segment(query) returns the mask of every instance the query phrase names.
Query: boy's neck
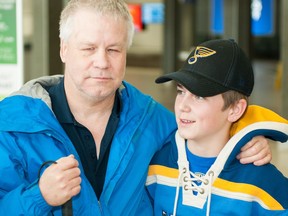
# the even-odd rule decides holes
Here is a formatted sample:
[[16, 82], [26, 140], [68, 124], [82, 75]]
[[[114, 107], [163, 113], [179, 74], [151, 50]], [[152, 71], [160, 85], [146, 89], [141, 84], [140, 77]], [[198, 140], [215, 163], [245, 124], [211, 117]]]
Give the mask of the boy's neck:
[[226, 144], [229, 140], [229, 133], [226, 137], [210, 139], [204, 139], [200, 141], [191, 140], [187, 140], [187, 144], [189, 151], [195, 155], [203, 157], [217, 157]]

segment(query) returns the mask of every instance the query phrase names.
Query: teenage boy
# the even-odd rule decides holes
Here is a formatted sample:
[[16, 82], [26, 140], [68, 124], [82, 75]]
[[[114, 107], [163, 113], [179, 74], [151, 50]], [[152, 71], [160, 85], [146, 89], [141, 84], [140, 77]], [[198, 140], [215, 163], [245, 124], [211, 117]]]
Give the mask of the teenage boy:
[[[146, 184], [154, 205], [154, 215], [161, 215], [268, 215], [288, 215], [288, 180], [271, 164], [259, 167], [252, 164], [242, 165], [235, 157], [243, 145], [255, 135], [263, 135], [275, 140], [285, 142], [288, 138], [288, 122], [270, 110], [257, 106], [248, 106], [248, 98], [252, 91], [254, 83], [253, 66], [234, 40], [212, 40], [203, 43], [195, 48], [189, 56], [181, 70], [157, 78], [155, 83], [162, 83], [172, 80], [177, 81], [177, 94], [175, 104], [175, 111], [178, 130], [173, 140], [159, 152], [152, 159]], [[236, 122], [241, 118], [241, 125]], [[235, 135], [229, 134], [230, 130]]]

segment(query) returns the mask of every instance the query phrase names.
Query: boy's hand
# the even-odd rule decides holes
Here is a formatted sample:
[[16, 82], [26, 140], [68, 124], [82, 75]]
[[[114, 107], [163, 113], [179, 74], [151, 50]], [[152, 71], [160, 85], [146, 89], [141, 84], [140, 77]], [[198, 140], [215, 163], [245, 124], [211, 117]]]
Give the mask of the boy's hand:
[[237, 157], [243, 165], [244, 164], [253, 163], [254, 165], [259, 166], [269, 163], [272, 159], [272, 155], [268, 140], [263, 136], [256, 136], [250, 141], [241, 148], [241, 152]]
[[78, 167], [78, 162], [73, 155], [69, 155], [71, 156], [61, 158], [55, 162], [57, 163], [50, 165], [43, 173], [39, 181], [39, 187], [43, 197], [49, 205], [54, 206], [59, 206], [65, 203], [80, 192], [81, 188], [80, 184], [81, 182], [80, 174], [80, 170]]

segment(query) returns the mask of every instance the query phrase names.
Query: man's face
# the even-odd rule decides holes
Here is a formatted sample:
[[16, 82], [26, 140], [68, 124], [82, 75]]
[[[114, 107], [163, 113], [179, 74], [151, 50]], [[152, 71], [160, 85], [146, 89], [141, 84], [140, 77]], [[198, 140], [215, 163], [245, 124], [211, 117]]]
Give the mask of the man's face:
[[62, 60], [65, 64], [65, 91], [68, 96], [70, 93], [70, 98], [79, 96], [87, 98], [94, 101], [100, 101], [113, 96], [117, 88], [120, 86], [125, 74], [127, 46], [127, 28], [123, 20], [116, 20], [108, 16], [98, 15], [88, 10], [76, 12], [72, 26], [72, 33], [67, 41], [61, 41], [60, 55]]

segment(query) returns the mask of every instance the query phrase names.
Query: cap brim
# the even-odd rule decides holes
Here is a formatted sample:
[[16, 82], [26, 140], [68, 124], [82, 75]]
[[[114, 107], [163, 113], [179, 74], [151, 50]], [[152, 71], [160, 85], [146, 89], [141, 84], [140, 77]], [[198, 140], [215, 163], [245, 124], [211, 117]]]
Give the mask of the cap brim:
[[186, 71], [181, 70], [176, 72], [171, 73], [158, 77], [155, 81], [157, 84], [162, 83], [173, 80], [179, 83], [192, 93], [198, 96], [205, 97], [214, 96], [218, 94], [220, 94], [229, 90], [225, 87], [223, 85], [219, 84], [214, 81], [210, 80], [207, 78], [197, 74]]

